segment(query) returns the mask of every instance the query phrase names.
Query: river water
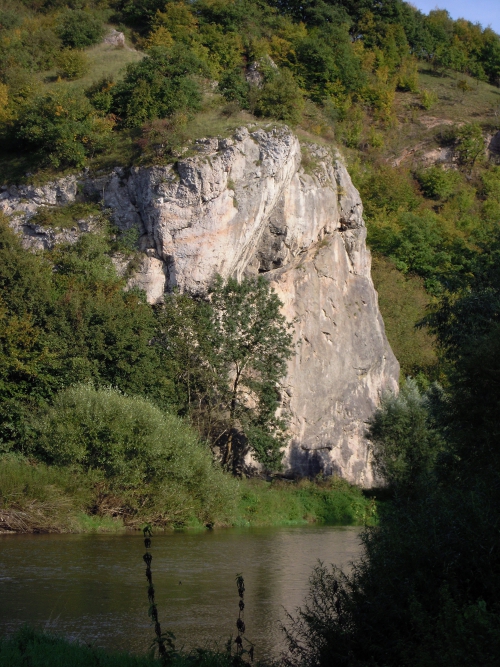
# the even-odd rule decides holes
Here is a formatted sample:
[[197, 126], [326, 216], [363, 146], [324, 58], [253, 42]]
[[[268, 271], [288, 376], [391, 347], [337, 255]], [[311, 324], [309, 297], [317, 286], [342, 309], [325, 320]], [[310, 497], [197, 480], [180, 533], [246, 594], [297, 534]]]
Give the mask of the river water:
[[[179, 532], [154, 535], [152, 571], [162, 629], [175, 632], [178, 648], [222, 644], [235, 630], [238, 600], [235, 578], [241, 572], [246, 580], [245, 607], [246, 637], [254, 643], [257, 657], [277, 656], [284, 647], [280, 623], [285, 617], [284, 609], [293, 612], [303, 601], [308, 589], [308, 577], [318, 560], [346, 567], [360, 552], [359, 528], [302, 526], [294, 527], [217, 530], [201, 532]], [[0, 535], [0, 635], [11, 631], [26, 623], [101, 647], [142, 653], [149, 647], [154, 633], [148, 619], [143, 540], [139, 534], [117, 535]]]

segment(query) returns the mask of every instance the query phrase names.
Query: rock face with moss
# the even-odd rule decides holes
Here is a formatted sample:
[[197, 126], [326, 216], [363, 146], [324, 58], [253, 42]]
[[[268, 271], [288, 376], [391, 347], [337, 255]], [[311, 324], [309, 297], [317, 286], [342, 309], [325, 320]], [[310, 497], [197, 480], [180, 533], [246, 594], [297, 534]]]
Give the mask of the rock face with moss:
[[336, 473], [364, 487], [374, 484], [364, 426], [386, 390], [396, 390], [399, 367], [387, 341], [370, 273], [370, 260], [360, 198], [339, 156], [328, 149], [313, 145], [301, 146], [297, 137], [287, 128], [249, 130], [241, 127], [232, 138], [198, 140], [190, 154], [173, 165], [114, 170], [112, 174], [95, 179], [81, 175], [49, 187], [6, 191], [0, 204], [7, 213], [17, 213], [16, 226], [29, 224], [29, 218], [39, 205], [70, 202], [78, 198], [103, 200], [121, 229], [138, 228], [144, 260], [129, 284], [144, 288], [151, 303], [161, 300], [174, 287], [193, 293], [204, 294], [216, 273], [226, 277], [265, 274], [278, 292], [288, 318], [294, 321], [297, 353], [290, 362], [281, 402], [291, 418], [291, 442], [284, 460], [289, 471], [305, 475]]

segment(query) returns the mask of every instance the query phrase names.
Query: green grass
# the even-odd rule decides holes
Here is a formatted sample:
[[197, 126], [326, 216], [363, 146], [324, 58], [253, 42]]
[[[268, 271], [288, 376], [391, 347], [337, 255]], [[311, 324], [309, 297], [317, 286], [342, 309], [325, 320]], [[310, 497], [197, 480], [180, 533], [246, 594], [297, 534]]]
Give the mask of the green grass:
[[379, 255], [375, 254], [373, 258], [372, 269], [372, 277], [378, 293], [380, 310], [382, 314], [389, 343], [401, 366], [401, 379], [411, 376], [415, 377], [422, 372], [430, 376], [436, 376], [438, 369], [434, 337], [424, 328], [417, 328], [417, 323], [426, 315], [431, 299], [424, 288], [422, 279], [415, 276], [406, 276], [397, 269], [391, 261]]
[[30, 220], [30, 222], [46, 227], [60, 229], [66, 229], [74, 227], [78, 221], [101, 213], [101, 206], [91, 203], [74, 203], [65, 206], [43, 207], [39, 208], [36, 214]]
[[[103, 43], [85, 50], [90, 66], [88, 73], [83, 77], [74, 81], [58, 80], [56, 69], [41, 73], [37, 77], [40, 93], [56, 88], [64, 87], [65, 89], [84, 90], [94, 83], [106, 77], [110, 77], [117, 81], [124, 76], [127, 65], [140, 61], [145, 56], [141, 52], [128, 48], [119, 48]], [[8, 153], [4, 151], [0, 157], [0, 183], [31, 183], [37, 185], [75, 172], [74, 168], [63, 170], [57, 170], [52, 168], [38, 169], [34, 167], [31, 156], [17, 153]], [[122, 131], [116, 133], [106, 154], [90, 161], [88, 166], [94, 171], [102, 169], [108, 171], [119, 165], [127, 166], [131, 164], [137, 155], [137, 149], [130, 131]]]
[[295, 525], [311, 523], [325, 523], [339, 525], [360, 525], [376, 523], [376, 503], [366, 498], [360, 489], [337, 477], [332, 477], [317, 481], [304, 480], [293, 482], [277, 481], [269, 483], [258, 480], [245, 480], [241, 485], [241, 495], [239, 500], [235, 524], [240, 526]]
[[[125, 493], [122, 498], [116, 490], [110, 492], [99, 473], [87, 474], [67, 468], [59, 468], [29, 461], [18, 456], [5, 455], [0, 458], [0, 531], [27, 532], [68, 532], [77, 533], [122, 531], [138, 525], [136, 515], [127, 516], [130, 500]], [[220, 514], [222, 518], [214, 527], [301, 525], [312, 523], [343, 525], [360, 525], [377, 523], [377, 507], [373, 498], [366, 497], [360, 489], [339, 478], [333, 477], [322, 480], [280, 481], [267, 482], [259, 479], [243, 479], [237, 486], [236, 506]], [[156, 521], [159, 514], [168, 515], [173, 513], [168, 505], [177, 501], [166, 493], [156, 498], [154, 489], [141, 491], [141, 497], [150, 509], [150, 514], [140, 515], [141, 522]], [[159, 529], [186, 528], [203, 528], [204, 524], [190, 512], [174, 520], [156, 524]]]
[[108, 532], [124, 529], [122, 521], [106, 516], [90, 516], [85, 510], [92, 506], [97, 480], [77, 473], [68, 469], [55, 468], [41, 464], [34, 464], [16, 456], [4, 455], [0, 461], [0, 530], [18, 532]]
[[[159, 667], [164, 663], [149, 656], [141, 656], [123, 652], [110, 652], [97, 648], [72, 642], [60, 637], [37, 631], [29, 627], [23, 627], [10, 637], [0, 639], [0, 667]], [[200, 649], [191, 653], [179, 652], [172, 656], [168, 663], [172, 667], [232, 667], [234, 656], [226, 652], [222, 652]]]
[[[400, 158], [405, 152], [412, 151], [405, 163], [410, 166], [416, 163], [422, 153], [439, 146], [439, 132], [448, 125], [463, 123], [478, 122], [482, 125], [485, 131], [497, 131], [500, 125], [500, 89], [487, 83], [471, 78], [459, 73], [446, 71], [441, 74], [433, 74], [426, 62], [419, 65], [419, 93], [396, 93], [395, 112], [397, 121], [397, 129], [392, 125], [378, 128], [383, 137], [383, 147], [371, 151], [371, 158], [392, 161]], [[421, 94], [424, 90], [436, 95], [437, 101], [428, 111], [421, 104]], [[471, 90], [463, 94], [456, 85], [461, 79], [466, 79]], [[368, 122], [367, 127], [373, 124]]]
[[[419, 72], [421, 88], [435, 93], [439, 101], [428, 111], [423, 111], [423, 115], [452, 120], [456, 122], [490, 121], [494, 124], [498, 125], [498, 114], [500, 110], [500, 88], [456, 72], [446, 71], [439, 75], [434, 74], [423, 64]], [[457, 86], [458, 82], [465, 79], [470, 89], [465, 95]], [[495, 108], [498, 112], [495, 118]]]
[[141, 52], [128, 48], [118, 48], [108, 44], [102, 43], [84, 50], [89, 62], [89, 71], [82, 77], [73, 81], [58, 81], [57, 78], [56, 70], [45, 72], [41, 75], [41, 84], [47, 87], [62, 86], [66, 88], [74, 88], [84, 89], [96, 82], [104, 78], [112, 78], [116, 81], [123, 77], [127, 65], [140, 61], [145, 56]]

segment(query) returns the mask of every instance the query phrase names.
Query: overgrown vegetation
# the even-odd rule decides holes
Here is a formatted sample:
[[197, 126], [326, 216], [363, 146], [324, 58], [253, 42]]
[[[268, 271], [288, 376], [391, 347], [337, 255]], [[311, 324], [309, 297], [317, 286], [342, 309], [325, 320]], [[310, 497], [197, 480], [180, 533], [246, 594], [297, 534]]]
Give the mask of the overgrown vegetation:
[[[54, 466], [29, 458], [4, 454], [0, 458], [0, 517], [2, 529], [18, 532], [114, 532], [137, 528], [149, 521], [158, 529], [186, 528], [303, 525], [310, 523], [337, 525], [375, 525], [378, 520], [377, 505], [373, 499], [365, 498], [360, 490], [339, 479], [292, 482], [276, 480], [269, 482], [260, 479], [236, 480], [212, 464], [207, 449], [198, 443], [194, 448], [198, 458], [207, 463], [205, 469], [200, 465], [186, 481], [175, 472], [166, 480], [153, 479], [139, 488], [129, 484], [122, 489], [119, 482], [121, 475], [107, 476], [99, 470], [85, 470], [80, 466]], [[188, 437], [193, 437], [192, 431], [183, 424]]]
[[365, 553], [349, 576], [318, 565], [311, 580], [311, 592], [305, 606], [288, 628], [292, 665], [399, 665], [423, 666], [497, 665], [500, 652], [498, 589], [498, 496], [500, 467], [498, 457], [500, 398], [498, 382], [500, 356], [498, 331], [500, 311], [500, 241], [498, 229], [488, 242], [478, 246], [478, 252], [465, 259], [428, 321], [437, 339], [446, 370], [444, 391], [439, 385], [420, 389], [414, 381], [407, 382], [399, 397], [387, 397], [371, 422], [370, 429], [377, 469], [390, 486], [394, 496], [377, 529], [364, 532]]
[[238, 282], [230, 278], [225, 284], [219, 276], [211, 288], [210, 301], [203, 303], [181, 294], [172, 294], [159, 314], [159, 319], [166, 362], [174, 378], [177, 391], [177, 403], [182, 414], [188, 415], [198, 428], [222, 454], [224, 464], [237, 470], [242, 461], [242, 450], [250, 448], [254, 457], [267, 469], [278, 470], [281, 464], [282, 450], [286, 443], [286, 418], [276, 416], [280, 399], [278, 391], [279, 383], [286, 371], [286, 362], [293, 353], [290, 326], [280, 312], [281, 303], [263, 277]]
[[267, 471], [279, 469], [286, 433], [286, 416], [276, 417], [279, 395], [277, 391], [291, 347], [291, 338], [277, 298], [265, 280], [215, 281], [209, 302], [174, 293], [164, 306], [152, 310], [140, 292], [125, 292], [110, 257], [118, 244], [105, 218], [95, 205], [74, 205], [56, 210], [55, 220], [50, 209], [41, 209], [38, 222], [59, 227], [71, 224], [82, 215], [92, 214], [97, 229], [74, 244], [41, 254], [27, 253], [4, 220], [0, 226], [1, 288], [0, 335], [0, 397], [2, 408], [0, 423], [0, 509], [3, 529], [26, 531], [114, 530], [149, 523], [159, 527], [253, 525], [308, 522], [359, 523], [375, 520], [375, 508], [355, 489], [339, 481], [328, 485], [273, 484], [262, 481], [251, 487], [237, 481], [214, 460], [214, 452], [225, 468], [241, 472], [243, 458], [249, 450]]
[[[154, 0], [132, 3], [119, 0], [88, 1], [76, 5], [23, 2], [20, 8], [9, 0], [2, 0], [0, 7], [0, 36], [2, 47], [0, 62], [0, 126], [5, 142], [24, 142], [27, 162], [38, 168], [81, 167], [99, 153], [112, 150], [111, 145], [127, 140], [127, 128], [139, 128], [146, 122], [167, 118], [177, 113], [194, 114], [204, 105], [222, 107], [225, 99], [250, 112], [294, 124], [309, 125], [307, 108], [316, 106], [313, 134], [324, 133], [332, 123], [341, 125], [338, 135], [348, 146], [357, 147], [364, 129], [363, 116], [369, 115], [374, 125], [370, 141], [375, 148], [384, 140], [378, 130], [398, 121], [397, 91], [419, 94], [418, 60], [424, 61], [436, 76], [450, 69], [459, 73], [458, 89], [463, 99], [471, 88], [464, 76], [496, 84], [500, 76], [500, 38], [492, 31], [462, 20], [453, 21], [444, 10], [435, 10], [426, 16], [401, 0], [356, 3], [313, 0], [305, 7], [292, 2], [222, 2], [216, 6], [204, 0], [189, 3]], [[132, 61], [116, 80], [114, 67], [87, 82], [92, 62], [86, 57], [107, 31], [106, 21], [127, 26], [127, 34], [146, 57]], [[80, 95], [106, 78], [107, 98], [90, 94], [86, 105]], [[435, 98], [433, 91], [422, 90], [423, 105], [430, 108]], [[54, 67], [57, 76], [86, 83], [68, 86], [53, 78]], [[249, 84], [245, 77], [248, 67], [254, 67], [254, 84]]]
[[[114, 653], [83, 644], [68, 641], [62, 638], [34, 630], [28, 627], [24, 627], [9, 638], [0, 639], [0, 666], [5, 667], [22, 667], [28, 662], [33, 667], [45, 667], [49, 665], [71, 665], [75, 667], [93, 667], [97, 664], [103, 667], [159, 667], [164, 663], [160, 660], [144, 656], [137, 656], [126, 653]], [[183, 652], [178, 652], [172, 655], [169, 663], [175, 667], [232, 667], [234, 657], [231, 652], [200, 650], [191, 653]]]
[[[170, 2], [164, 0], [64, 2], [0, 0], [0, 172], [8, 180], [42, 180], [68, 170], [175, 161], [189, 141], [266, 118], [293, 124], [304, 141], [341, 143], [363, 199], [371, 247], [375, 251], [374, 276], [389, 337], [401, 361], [403, 375], [413, 375], [399, 397], [386, 397], [370, 426], [376, 468], [393, 497], [376, 530], [365, 532], [365, 555], [349, 577], [317, 567], [308, 604], [290, 629], [291, 665], [412, 666], [497, 665], [500, 652], [498, 593], [498, 423], [500, 166], [485, 149], [485, 137], [499, 130], [500, 38], [494, 32], [434, 9], [427, 17], [401, 0], [351, 2], [238, 0]], [[278, 469], [287, 416], [276, 419], [277, 386], [290, 350], [285, 323], [278, 317], [279, 304], [262, 281], [215, 285], [211, 302], [174, 294], [163, 309], [153, 310], [138, 291], [124, 292], [110, 257], [130, 241], [116, 238], [95, 209], [96, 233], [82, 237], [75, 245], [36, 255], [27, 254], [3, 222], [0, 228], [0, 420], [2, 519], [15, 530], [109, 529], [148, 520], [160, 526], [235, 525], [316, 520], [361, 523], [375, 520], [373, 503], [342, 482], [235, 481], [211, 461], [214, 452], [233, 470], [243, 471], [233, 455], [251, 451], [268, 469]], [[110, 24], [122, 26], [135, 49], [112, 49], [107, 62], [100, 40]], [[81, 210], [40, 210], [35, 221], [60, 228], [75, 225]], [[272, 338], [282, 352], [270, 349], [261, 327], [275, 324]], [[258, 312], [265, 303], [269, 319]]]

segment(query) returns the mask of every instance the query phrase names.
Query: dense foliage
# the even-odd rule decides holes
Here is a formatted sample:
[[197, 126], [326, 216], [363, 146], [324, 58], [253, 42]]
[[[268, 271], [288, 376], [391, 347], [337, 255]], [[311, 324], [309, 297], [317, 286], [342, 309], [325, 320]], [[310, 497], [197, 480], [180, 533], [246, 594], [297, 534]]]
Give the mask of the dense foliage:
[[[20, 8], [9, 0], [2, 0], [0, 7], [0, 128], [9, 140], [23, 139], [27, 153], [35, 146], [53, 167], [80, 166], [104, 146], [97, 141], [96, 121], [106, 119], [107, 128], [116, 124], [115, 134], [178, 113], [197, 113], [208, 91], [220, 91], [210, 103], [223, 104], [224, 98], [258, 114], [294, 124], [308, 123], [305, 99], [317, 106], [323, 126], [348, 119], [344, 141], [353, 146], [359, 142], [361, 116], [367, 111], [376, 122], [389, 123], [395, 120], [395, 91], [419, 92], [417, 61], [424, 60], [437, 74], [447, 69], [497, 84], [500, 76], [500, 38], [490, 29], [463, 20], [453, 21], [445, 10], [434, 10], [427, 16], [401, 0], [365, 0], [361, 3], [309, 0], [306, 4], [284, 1], [225, 0], [217, 3], [201, 0], [194, 2], [155, 0], [103, 0], [99, 2], [67, 3], [24, 2]], [[136, 44], [147, 56], [129, 66], [122, 82], [107, 81], [110, 98], [103, 109], [102, 99], [89, 94], [93, 111], [78, 101], [79, 117], [67, 110], [63, 101], [45, 106], [39, 99], [52, 99], [60, 86], [49, 73], [55, 66], [60, 77], [80, 80], [90, 70], [80, 50], [99, 43], [105, 32], [105, 21], [126, 24]], [[28, 117], [39, 109], [46, 125], [33, 134]], [[244, 77], [249, 66], [255, 66], [262, 83], [250, 86]], [[78, 151], [58, 147], [72, 135]], [[423, 105], [432, 105], [433, 96], [424, 90]], [[465, 79], [460, 84], [464, 96], [470, 87]], [[58, 114], [59, 104], [66, 110]]]
[[500, 277], [499, 232], [458, 273], [430, 320], [448, 367], [446, 391], [433, 388], [422, 394], [411, 381], [398, 398], [388, 398], [370, 423], [377, 464], [395, 494], [390, 508], [383, 515], [379, 528], [364, 534], [365, 555], [348, 576], [321, 566], [314, 572], [307, 604], [289, 628], [290, 648], [296, 665], [395, 665], [422, 666], [496, 665], [500, 654], [499, 563], [498, 521], [500, 470], [498, 453], [500, 398], [498, 378], [500, 358], [498, 339]]
[[[2, 406], [0, 422], [0, 443], [3, 450], [22, 449], [26, 432], [26, 415], [46, 401], [50, 401], [61, 388], [78, 382], [93, 381], [101, 385], [111, 385], [129, 393], [150, 396], [165, 406], [169, 393], [169, 381], [161, 372], [158, 351], [150, 342], [154, 335], [156, 324], [154, 314], [140, 293], [122, 291], [123, 283], [117, 277], [109, 254], [106, 233], [84, 235], [75, 246], [58, 249], [51, 259], [25, 252], [15, 235], [3, 220], [0, 226], [0, 375], [0, 399]], [[53, 271], [55, 261], [59, 270]]]
[[[320, 141], [335, 139], [345, 147], [354, 181], [361, 192], [387, 322], [405, 372], [419, 377], [406, 383], [399, 397], [387, 396], [369, 426], [376, 468], [393, 497], [377, 529], [364, 533], [365, 554], [348, 577], [320, 566], [314, 572], [309, 601], [290, 628], [290, 662], [303, 666], [398, 667], [497, 665], [500, 651], [498, 508], [499, 470], [500, 167], [485, 152], [485, 135], [497, 132], [500, 107], [490, 94], [488, 117], [480, 118], [476, 107], [485, 83], [500, 85], [500, 37], [490, 30], [435, 9], [426, 16], [402, 0], [216, 0], [93, 0], [70, 3], [59, 0], [0, 0], [0, 138], [5, 149], [0, 164], [10, 180], [41, 169], [52, 175], [60, 170], [107, 165], [173, 161], [194, 137], [210, 135], [205, 118], [271, 118], [297, 126]], [[370, 509], [360, 493], [303, 484], [275, 494], [276, 487], [246, 488], [240, 493], [209, 457], [215, 452], [232, 470], [241, 471], [239, 456], [250, 450], [269, 469], [279, 468], [287, 415], [277, 416], [280, 378], [292, 349], [277, 299], [265, 281], [216, 282], [210, 301], [173, 294], [162, 309], [152, 309], [138, 291], [125, 292], [110, 257], [118, 247], [134, 254], [134, 239], [116, 238], [102, 220], [100, 232], [82, 237], [75, 245], [39, 254], [27, 253], [3, 221], [0, 226], [0, 396], [1, 500], [12, 521], [29, 507], [37, 530], [74, 529], [81, 509], [93, 518], [125, 517], [131, 526], [146, 518], [162, 525], [243, 523], [269, 515], [291, 520], [365, 520]], [[93, 56], [109, 24], [121, 27], [136, 50], [124, 70], [97, 66]], [[73, 225], [77, 210], [42, 210], [36, 222], [61, 227]], [[429, 115], [448, 95], [461, 112], [437, 119]], [[412, 331], [428, 308], [427, 330]], [[417, 157], [421, 145], [435, 153]]]
[[[151, 398], [164, 409], [169, 408], [190, 419], [202, 436], [221, 452], [225, 464], [238, 467], [248, 447], [267, 469], [279, 468], [286, 437], [286, 418], [275, 416], [280, 403], [279, 385], [292, 351], [289, 326], [280, 312], [281, 303], [265, 279], [223, 282], [219, 277], [214, 283], [209, 302], [175, 294], [168, 298], [164, 307], [153, 310], [145, 301], [143, 293], [123, 291], [124, 282], [117, 277], [110, 255], [114, 243], [103, 218], [101, 232], [82, 236], [74, 246], [59, 247], [45, 257], [27, 253], [4, 220], [0, 228], [0, 298], [1, 446], [4, 451], [14, 450], [36, 454], [58, 466], [89, 459], [90, 454], [70, 449], [85, 446], [79, 435], [74, 441], [67, 433], [61, 442], [67, 454], [49, 455], [38, 435], [38, 449], [33, 450], [30, 444], [32, 425], [27, 415], [49, 402], [63, 400], [57, 392], [76, 383], [89, 382], [101, 387], [112, 386], [129, 394]], [[67, 219], [72, 225], [72, 216], [81, 211], [83, 205], [68, 206]], [[63, 208], [54, 216], [54, 222], [64, 225]], [[50, 434], [51, 447], [56, 447], [57, 438]], [[38, 222], [43, 224], [44, 214], [40, 212]], [[60, 405], [56, 412], [65, 412]]]
[[181, 525], [192, 516], [202, 524], [227, 523], [234, 514], [237, 490], [235, 483], [213, 462], [211, 452], [199, 439], [192, 429], [178, 417], [161, 410], [150, 401], [136, 396], [126, 396], [113, 389], [96, 390], [89, 385], [78, 385], [58, 393], [51, 406], [40, 411], [31, 421], [31, 427], [26, 449], [39, 460], [60, 467], [71, 467], [96, 474], [102, 485], [100, 493], [101, 511], [106, 513], [106, 504], [115, 499], [122, 517], [127, 514], [129, 523], [138, 515], [160, 525], [171, 523]]

